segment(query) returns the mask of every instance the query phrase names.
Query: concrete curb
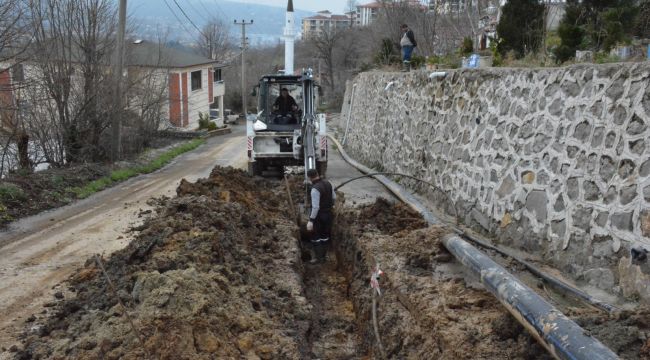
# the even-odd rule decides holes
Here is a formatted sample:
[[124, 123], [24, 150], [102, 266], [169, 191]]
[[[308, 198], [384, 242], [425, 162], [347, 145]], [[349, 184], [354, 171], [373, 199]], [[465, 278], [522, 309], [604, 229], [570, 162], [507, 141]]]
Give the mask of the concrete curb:
[[208, 131], [207, 134], [200, 136], [200, 138], [205, 139], [217, 136], [228, 134], [230, 134], [232, 131], [231, 127], [226, 125], [226, 127], [219, 129]]

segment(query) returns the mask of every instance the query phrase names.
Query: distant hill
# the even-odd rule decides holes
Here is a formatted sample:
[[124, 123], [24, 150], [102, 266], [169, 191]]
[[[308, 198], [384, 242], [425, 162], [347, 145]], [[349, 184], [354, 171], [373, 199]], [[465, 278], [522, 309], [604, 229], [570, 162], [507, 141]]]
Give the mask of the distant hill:
[[[283, 32], [286, 8], [256, 4], [240, 3], [231, 1], [213, 0], [176, 0], [187, 14], [200, 29], [210, 17], [219, 17], [229, 24], [232, 35], [238, 40], [240, 36], [240, 26], [233, 26], [233, 20], [253, 20], [255, 25], [247, 27], [247, 35], [253, 45], [273, 44], [278, 42]], [[181, 43], [186, 43], [194, 41], [198, 32], [175, 5], [173, 0], [166, 0], [182, 24], [174, 16], [163, 0], [134, 0], [129, 2], [128, 12], [135, 29], [136, 34], [144, 38], [156, 39], [159, 35], [166, 35], [167, 41], [177, 41]], [[296, 31], [299, 32], [302, 18], [312, 16], [313, 12], [295, 9]]]

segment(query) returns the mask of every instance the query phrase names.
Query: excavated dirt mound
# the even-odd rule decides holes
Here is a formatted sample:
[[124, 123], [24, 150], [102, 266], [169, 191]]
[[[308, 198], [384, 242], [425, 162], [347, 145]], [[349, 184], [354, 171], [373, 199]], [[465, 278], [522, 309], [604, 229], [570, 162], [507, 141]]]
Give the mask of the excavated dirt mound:
[[416, 229], [426, 227], [426, 223], [419, 214], [406, 205], [402, 203], [393, 204], [383, 198], [379, 198], [372, 204], [364, 207], [359, 214], [359, 222], [372, 225], [385, 234], [394, 235], [401, 232], [407, 232]]
[[[549, 355], [480, 283], [463, 269], [444, 248], [440, 240], [449, 231], [443, 227], [424, 228], [424, 222], [408, 208], [379, 199], [375, 204], [358, 209], [343, 209], [338, 211], [335, 232], [337, 256], [349, 281], [349, 288], [357, 317], [356, 329], [360, 337], [359, 352], [371, 353], [377, 358], [380, 351], [372, 323], [372, 291], [368, 285], [371, 273], [378, 263], [384, 273], [380, 281], [382, 296], [377, 299], [379, 337], [388, 358], [475, 359], [552, 359]], [[650, 309], [645, 307], [611, 316], [589, 306], [569, 308], [565, 313], [578, 324], [624, 359], [650, 359]], [[399, 219], [399, 225], [390, 225], [390, 219]]]
[[179, 187], [177, 199], [164, 200], [158, 216], [147, 222], [138, 237], [125, 249], [114, 254], [105, 261], [105, 267], [116, 288], [117, 295], [126, 306], [137, 332], [132, 331], [128, 318], [99, 268], [91, 261], [71, 279], [70, 286], [77, 296], [57, 303], [50, 316], [32, 326], [25, 340], [25, 349], [17, 353], [17, 358], [88, 359], [140, 359], [154, 357], [158, 359], [271, 358], [301, 359], [309, 321], [310, 307], [303, 295], [301, 274], [302, 270], [296, 227], [288, 216], [288, 207], [281, 187], [267, 180], [249, 178], [239, 170], [216, 168], [208, 178], [193, 184], [183, 181]]
[[[421, 217], [406, 206], [379, 199], [373, 204], [358, 208], [345, 208], [342, 193], [337, 204], [332, 249], [325, 265], [302, 265], [301, 254], [308, 252], [287, 201], [287, 189], [282, 181], [251, 178], [239, 170], [215, 168], [210, 177], [193, 184], [182, 180], [175, 199], [160, 199], [157, 214], [143, 225], [138, 236], [127, 248], [102, 261], [115, 290], [93, 258], [68, 281], [69, 291], [48, 305], [45, 316], [38, 314], [30, 319], [21, 349], [13, 349], [16, 359], [380, 359], [382, 350], [388, 359], [551, 359], [547, 353], [499, 303], [443, 248], [439, 239], [450, 231], [442, 227], [427, 227]], [[580, 325], [626, 359], [648, 359], [649, 310], [608, 317], [592, 309], [580, 308], [569, 313]], [[384, 274], [380, 279], [381, 295], [376, 298], [378, 338], [372, 323], [373, 290], [369, 286], [370, 274], [378, 263]], [[289, 179], [294, 205], [303, 201], [302, 178]]]
[[621, 313], [613, 315], [608, 315], [593, 309], [572, 309], [567, 314], [579, 325], [602, 342], [623, 359], [641, 359], [646, 360], [650, 359], [650, 307], [644, 306], [634, 311], [622, 311]]
[[[337, 215], [337, 255], [347, 267], [347, 273], [351, 280], [350, 292], [354, 294], [353, 300], [363, 347], [375, 357], [379, 357], [380, 352], [372, 323], [372, 299], [373, 293], [368, 284], [371, 272], [378, 263], [384, 274], [379, 282], [383, 294], [378, 300], [377, 315], [379, 336], [387, 358], [403, 359], [551, 359], [546, 353], [487, 291], [464, 279], [462, 267], [452, 261], [452, 256], [443, 249], [439, 239], [450, 231], [441, 227], [425, 228], [421, 219], [412, 220], [410, 210], [400, 206], [393, 206], [383, 200], [360, 210], [347, 210]], [[403, 219], [402, 226], [409, 231], [383, 227], [378, 219], [388, 219], [393, 218]]]

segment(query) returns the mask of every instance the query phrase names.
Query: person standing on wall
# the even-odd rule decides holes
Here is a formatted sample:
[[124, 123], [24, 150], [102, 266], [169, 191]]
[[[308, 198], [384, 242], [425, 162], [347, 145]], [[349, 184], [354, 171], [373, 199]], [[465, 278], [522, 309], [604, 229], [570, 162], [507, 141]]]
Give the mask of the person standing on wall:
[[403, 66], [402, 71], [406, 72], [410, 71], [410, 65], [412, 53], [414, 49], [417, 45], [413, 31], [409, 28], [407, 24], [401, 24], [402, 37], [400, 41], [400, 45], [402, 49], [403, 59]]
[[334, 189], [329, 181], [320, 178], [319, 174], [316, 169], [311, 169], [306, 173], [312, 184], [311, 195], [311, 213], [307, 225], [307, 229], [311, 234], [311, 240], [314, 250], [314, 257], [310, 263], [323, 263], [326, 259], [327, 248], [329, 244], [333, 219], [332, 211], [336, 199], [336, 195]]

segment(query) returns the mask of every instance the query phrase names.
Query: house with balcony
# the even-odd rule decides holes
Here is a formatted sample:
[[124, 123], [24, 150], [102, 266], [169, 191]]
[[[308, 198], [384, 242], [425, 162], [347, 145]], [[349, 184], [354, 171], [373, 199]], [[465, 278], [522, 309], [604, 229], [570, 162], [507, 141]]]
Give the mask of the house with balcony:
[[[126, 92], [127, 110], [138, 112], [138, 104], [146, 103], [140, 99], [147, 96], [146, 92], [153, 88], [160, 89], [162, 101], [156, 102], [156, 106], [160, 106], [162, 126], [172, 126], [182, 128], [197, 128], [200, 114], [209, 114], [211, 108], [219, 108], [220, 120], [223, 121], [225, 88], [222, 73], [225, 65], [208, 58], [148, 41], [137, 40], [127, 44], [124, 75], [128, 88]], [[42, 101], [34, 104], [28, 104], [25, 96], [21, 96], [20, 91], [25, 92], [25, 84], [38, 85], [41, 77], [40, 68], [26, 52], [17, 57], [5, 56], [6, 60], [0, 63], [0, 110], [9, 115], [13, 114], [15, 109], [27, 106], [34, 108], [46, 105]], [[82, 81], [73, 74], [70, 79], [75, 84]], [[139, 86], [142, 81], [152, 82], [144, 86]], [[3, 116], [3, 119], [10, 119], [10, 116]]]
[[172, 126], [186, 128], [197, 128], [200, 114], [210, 114], [210, 109], [218, 108], [222, 123], [224, 119], [224, 106], [225, 86], [222, 72], [225, 65], [211, 59], [196, 54], [162, 46], [159, 44], [146, 41], [135, 41], [128, 46], [126, 63], [128, 72], [136, 72], [142, 69], [154, 69], [160, 73], [160, 81], [164, 81], [169, 101], [164, 106], [163, 112]]
[[319, 11], [315, 16], [303, 18], [302, 23], [302, 29], [303, 39], [308, 39], [317, 37], [325, 32], [336, 30], [341, 30], [351, 27], [354, 17], [350, 15], [336, 15], [327, 10]]

